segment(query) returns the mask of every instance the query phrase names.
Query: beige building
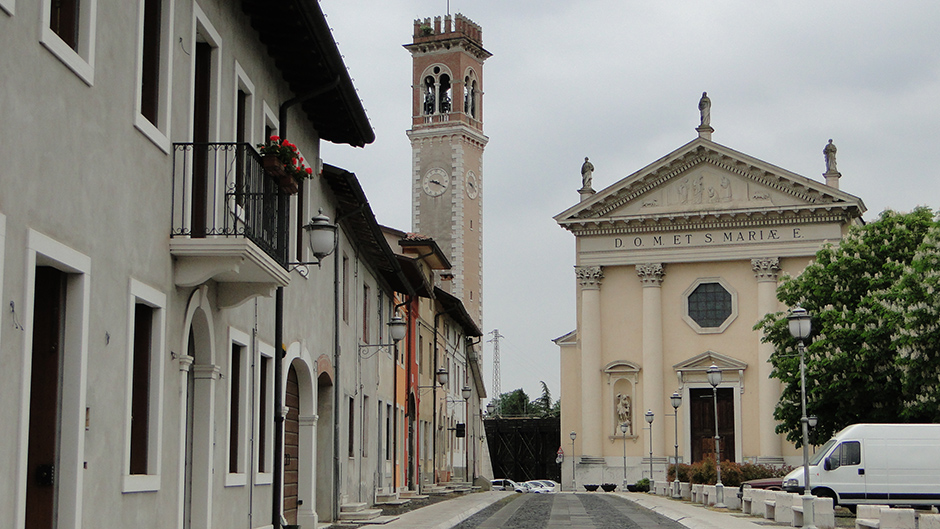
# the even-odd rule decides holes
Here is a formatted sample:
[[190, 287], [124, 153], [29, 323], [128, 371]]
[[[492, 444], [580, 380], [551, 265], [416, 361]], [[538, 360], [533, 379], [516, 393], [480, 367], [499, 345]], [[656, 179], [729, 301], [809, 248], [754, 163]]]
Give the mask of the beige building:
[[[563, 482], [570, 487], [573, 467], [577, 483], [633, 482], [642, 477], [664, 479], [667, 466], [677, 454], [681, 463], [699, 461], [715, 452], [715, 399], [722, 460], [797, 464], [801, 459], [794, 447], [774, 431], [773, 411], [782, 389], [779, 381], [770, 378], [772, 345], [761, 343], [761, 334], [752, 327], [765, 313], [788, 310], [776, 300], [776, 289], [780, 276], [799, 274], [823, 244], [840, 240], [852, 224], [860, 223], [865, 207], [860, 199], [840, 190], [834, 152], [827, 151], [825, 182], [807, 178], [713, 142], [707, 103], [694, 140], [597, 193], [591, 187], [593, 167], [585, 160], [579, 203], [554, 218], [576, 237], [577, 329], [555, 340], [561, 349], [562, 413], [562, 445], [578, 464], [563, 464]], [[716, 400], [705, 370], [714, 363], [723, 373]], [[670, 398], [675, 391], [683, 400], [674, 415]]]

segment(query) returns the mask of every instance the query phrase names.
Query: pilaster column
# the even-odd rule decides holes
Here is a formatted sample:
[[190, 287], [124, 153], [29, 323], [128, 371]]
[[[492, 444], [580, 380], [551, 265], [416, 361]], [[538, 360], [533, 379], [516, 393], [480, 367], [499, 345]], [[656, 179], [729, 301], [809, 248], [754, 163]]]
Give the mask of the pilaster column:
[[645, 423], [644, 416], [647, 409], [654, 413], [654, 421], [652, 425], [652, 442], [651, 446], [649, 435], [643, 436], [646, 449], [644, 453], [647, 458], [651, 451], [654, 457], [665, 455], [665, 426], [664, 403], [663, 344], [662, 298], [661, 286], [664, 275], [664, 266], [660, 263], [636, 264], [636, 271], [643, 287], [642, 302], [642, 355], [643, 409], [637, 409], [635, 414], [636, 420]]
[[575, 267], [581, 291], [581, 323], [579, 335], [581, 350], [581, 427], [578, 433], [581, 443], [581, 456], [602, 456], [603, 422], [602, 402], [601, 327], [600, 288], [603, 272], [601, 266]]
[[[775, 406], [779, 400], [781, 390], [778, 382], [770, 378], [772, 366], [769, 360], [774, 350], [773, 344], [763, 342], [764, 332], [759, 334], [758, 356], [760, 457], [778, 460], [782, 457], [781, 440], [774, 430], [776, 423], [773, 416]], [[777, 310], [776, 290], [777, 286], [777, 275], [779, 268], [779, 258], [758, 258], [750, 260], [758, 283], [757, 301], [759, 317]]]

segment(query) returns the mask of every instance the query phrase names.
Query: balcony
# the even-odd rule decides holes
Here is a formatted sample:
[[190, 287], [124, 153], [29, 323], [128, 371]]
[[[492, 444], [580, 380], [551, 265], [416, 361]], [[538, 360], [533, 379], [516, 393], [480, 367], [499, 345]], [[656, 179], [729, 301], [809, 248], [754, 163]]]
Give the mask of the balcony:
[[170, 250], [175, 262], [174, 275], [176, 286], [191, 287], [213, 280], [219, 283], [218, 302], [221, 308], [234, 307], [256, 296], [271, 296], [276, 287], [289, 283], [288, 254], [287, 197], [279, 192], [278, 185], [262, 168], [260, 155], [247, 143], [178, 143], [174, 145], [172, 219]]

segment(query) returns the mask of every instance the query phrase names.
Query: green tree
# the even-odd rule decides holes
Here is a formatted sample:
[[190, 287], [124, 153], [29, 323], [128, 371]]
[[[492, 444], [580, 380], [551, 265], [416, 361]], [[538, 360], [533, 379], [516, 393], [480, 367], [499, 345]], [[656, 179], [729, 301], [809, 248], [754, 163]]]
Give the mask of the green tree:
[[530, 415], [544, 418], [549, 417], [555, 417], [560, 415], [560, 402], [552, 400], [551, 394], [547, 385], [544, 381], [540, 381], [542, 388], [542, 395], [531, 402], [528, 407]]
[[520, 388], [510, 392], [501, 394], [497, 402], [498, 410], [498, 415], [503, 416], [529, 416], [528, 407], [529, 399], [527, 394]]
[[[815, 260], [797, 277], [783, 277], [777, 292], [778, 299], [789, 307], [802, 306], [813, 316], [813, 333], [805, 350], [807, 397], [807, 414], [819, 417], [811, 440], [823, 441], [848, 424], [860, 422], [928, 422], [937, 418], [937, 406], [929, 407], [938, 392], [930, 386], [932, 397], [924, 393], [930, 382], [937, 385], [940, 362], [936, 353], [924, 357], [917, 342], [924, 336], [936, 337], [936, 291], [918, 283], [938, 274], [937, 255], [929, 251], [930, 243], [936, 249], [936, 237], [928, 238], [928, 233], [936, 234], [937, 222], [929, 208], [919, 208], [906, 215], [887, 210], [873, 223], [853, 227], [838, 246], [828, 245], [817, 252]], [[784, 386], [773, 416], [778, 422], [777, 433], [786, 433], [788, 440], [801, 447], [799, 355], [796, 342], [788, 333], [786, 312], [767, 314], [754, 328], [764, 330], [766, 341], [774, 344], [776, 349], [770, 358], [773, 368], [771, 376], [780, 379]], [[931, 299], [935, 302], [931, 308], [922, 306]], [[914, 316], [910, 311], [918, 307], [923, 309]], [[932, 324], [927, 320], [932, 313], [934, 317]]]

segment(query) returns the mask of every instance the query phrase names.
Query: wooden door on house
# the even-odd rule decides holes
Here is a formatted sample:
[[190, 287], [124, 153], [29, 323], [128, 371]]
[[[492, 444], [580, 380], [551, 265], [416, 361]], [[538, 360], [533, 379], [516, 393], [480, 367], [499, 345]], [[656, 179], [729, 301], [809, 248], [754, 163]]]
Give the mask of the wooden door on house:
[[[690, 441], [692, 462], [699, 462], [706, 458], [713, 458], [715, 453], [715, 419], [713, 390], [709, 388], [690, 388]], [[721, 460], [735, 461], [734, 419], [734, 401], [732, 388], [718, 388], [718, 427], [720, 439]]]
[[60, 398], [61, 384], [60, 380], [66, 289], [66, 274], [54, 268], [39, 265], [35, 271], [35, 280], [31, 369], [26, 491], [26, 507], [25, 520], [27, 529], [51, 529], [55, 526], [57, 481], [61, 473], [58, 467]]
[[288, 524], [297, 524], [299, 464], [299, 424], [300, 406], [298, 378], [295, 368], [290, 366], [288, 373], [285, 395], [285, 404], [288, 410], [284, 424], [284, 498], [283, 513]]

